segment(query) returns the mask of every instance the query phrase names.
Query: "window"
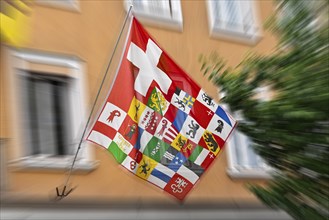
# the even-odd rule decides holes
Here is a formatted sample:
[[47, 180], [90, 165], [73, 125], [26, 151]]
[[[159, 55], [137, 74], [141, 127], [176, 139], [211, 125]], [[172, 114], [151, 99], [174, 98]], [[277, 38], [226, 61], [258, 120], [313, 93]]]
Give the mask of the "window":
[[[261, 179], [267, 179], [271, 178], [270, 173], [274, 170], [264, 162], [264, 161], [254, 150], [252, 146], [252, 142], [249, 137], [244, 134], [238, 130], [239, 126], [237, 126], [229, 140], [226, 144], [227, 146], [226, 151], [228, 159], [228, 167], [227, 172], [230, 177], [235, 178]], [[267, 101], [271, 99], [271, 94], [269, 86], [262, 86], [255, 90], [255, 98], [262, 102]], [[233, 117], [238, 121], [245, 120], [240, 112], [234, 112]], [[223, 103], [223, 109], [228, 109], [227, 105]], [[221, 97], [225, 97], [225, 93], [221, 93]]]
[[6, 189], [8, 184], [7, 169], [7, 150], [8, 150], [6, 145], [8, 141], [7, 139], [1, 138], [0, 139], [0, 189], [2, 193], [5, 189]]
[[227, 171], [229, 175], [233, 178], [266, 178], [264, 179], [270, 178], [270, 174], [271, 168], [264, 162], [260, 156], [256, 154], [251, 145], [251, 140], [245, 135], [237, 129], [236, 129], [232, 135], [231, 140], [227, 144], [227, 152], [229, 164], [229, 167]]
[[207, 0], [208, 19], [210, 32], [211, 36], [225, 39], [238, 41], [246, 43], [255, 44], [260, 39], [261, 35], [261, 31], [259, 26], [257, 22], [257, 17], [256, 8], [252, 0]]
[[72, 155], [74, 152], [69, 148], [69, 144], [73, 144], [72, 134], [70, 134], [71, 118], [69, 112], [69, 90], [71, 78], [64, 76], [54, 76], [41, 73], [26, 72], [24, 71], [18, 76], [20, 83], [19, 82], [21, 100], [20, 101], [23, 111], [20, 111], [23, 125], [25, 144], [26, 142], [27, 155], [35, 155], [44, 154], [57, 156], [62, 155]]
[[131, 4], [133, 7], [133, 11], [136, 17], [144, 23], [157, 26], [162, 26], [182, 31], [183, 27], [183, 23], [181, 5], [180, 0], [159, 0], [155, 1], [143, 0], [125, 0], [125, 6], [127, 10]]
[[[27, 51], [10, 51], [10, 60], [12, 64], [8, 76], [10, 77], [12, 100], [16, 100], [11, 107], [13, 113], [15, 128], [13, 132], [15, 140], [13, 145], [18, 149], [15, 155], [16, 160], [12, 161], [14, 165], [21, 168], [62, 169], [68, 168], [71, 164], [79, 142], [81, 137], [82, 127], [85, 123], [84, 90], [85, 92], [84, 79], [84, 62], [73, 56], [46, 53], [42, 52], [25, 50]], [[83, 171], [89, 171], [95, 168], [97, 164], [93, 159], [90, 151], [87, 145], [83, 145], [79, 154], [75, 169]]]

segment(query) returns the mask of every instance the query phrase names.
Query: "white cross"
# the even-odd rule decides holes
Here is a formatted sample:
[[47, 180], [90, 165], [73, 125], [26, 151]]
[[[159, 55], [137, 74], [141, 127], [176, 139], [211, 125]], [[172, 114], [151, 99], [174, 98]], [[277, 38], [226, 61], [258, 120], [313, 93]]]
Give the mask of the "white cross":
[[212, 115], [213, 114], [211, 110], [207, 111], [208, 115]]
[[157, 67], [162, 51], [150, 38], [147, 44], [146, 51], [145, 52], [135, 44], [131, 42], [127, 56], [127, 59], [132, 62], [135, 66], [139, 68], [139, 72], [136, 78], [134, 85], [135, 90], [144, 96], [146, 96], [148, 90], [153, 80], [157, 82], [163, 92], [167, 94], [172, 81], [167, 74]]

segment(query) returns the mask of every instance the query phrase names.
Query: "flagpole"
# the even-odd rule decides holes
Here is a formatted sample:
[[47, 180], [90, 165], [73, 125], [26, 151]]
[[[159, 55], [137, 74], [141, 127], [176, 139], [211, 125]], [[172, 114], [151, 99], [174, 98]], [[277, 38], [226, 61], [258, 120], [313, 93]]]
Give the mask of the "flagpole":
[[87, 121], [80, 139], [79, 144], [77, 149], [72, 163], [70, 168], [69, 173], [65, 182], [62, 192], [60, 192], [58, 187], [56, 187], [56, 191], [57, 195], [60, 199], [64, 198], [72, 192], [74, 188], [72, 188], [66, 192], [66, 189], [69, 181], [72, 174], [73, 170], [79, 151], [80, 151], [83, 140], [93, 113], [98, 99], [103, 86], [110, 67], [116, 51], [120, 40], [132, 9], [133, 5], [131, 4], [129, 7], [128, 11], [123, 24], [121, 28], [121, 30], [114, 47], [112, 54], [109, 61], [100, 86], [99, 88], [95, 99], [91, 110]]

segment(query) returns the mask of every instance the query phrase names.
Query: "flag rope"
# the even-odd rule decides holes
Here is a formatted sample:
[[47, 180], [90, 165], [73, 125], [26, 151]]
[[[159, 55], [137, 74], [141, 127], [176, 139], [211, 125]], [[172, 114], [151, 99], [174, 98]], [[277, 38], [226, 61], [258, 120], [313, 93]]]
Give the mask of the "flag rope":
[[57, 198], [61, 199], [69, 195], [74, 189], [74, 188], [69, 189], [66, 193], [67, 186], [70, 179], [72, 175], [73, 170], [79, 151], [80, 151], [82, 142], [86, 132], [93, 113], [98, 99], [103, 86], [110, 67], [116, 51], [120, 40], [132, 9], [133, 5], [131, 4], [129, 7], [128, 11], [123, 24], [121, 30], [114, 47], [113, 52], [108, 63], [105, 73], [99, 88], [95, 99], [91, 110], [87, 121], [83, 132], [81, 136], [81, 138], [73, 160], [70, 168], [69, 173], [65, 182], [62, 192], [59, 191], [59, 187], [56, 187]]

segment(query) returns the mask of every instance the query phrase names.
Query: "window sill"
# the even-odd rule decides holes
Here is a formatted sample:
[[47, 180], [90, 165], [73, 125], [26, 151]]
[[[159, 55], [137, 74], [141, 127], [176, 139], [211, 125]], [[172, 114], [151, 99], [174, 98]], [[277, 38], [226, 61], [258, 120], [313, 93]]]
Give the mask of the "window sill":
[[[59, 171], [57, 172], [67, 171], [71, 166], [73, 160], [73, 156], [54, 157], [50, 156], [45, 156], [41, 155], [39, 156], [34, 156], [26, 157], [10, 162], [10, 167], [14, 168], [16, 171], [29, 170], [33, 170], [40, 171], [44, 170], [49, 171]], [[73, 172], [88, 173], [94, 170], [98, 167], [99, 163], [98, 161], [91, 161], [83, 159], [77, 159], [74, 165]]]
[[210, 34], [211, 37], [215, 39], [223, 39], [229, 41], [240, 43], [253, 46], [254, 45], [255, 45], [262, 39], [262, 35], [260, 34], [255, 34], [252, 36], [250, 36], [250, 37], [238, 32], [229, 31], [221, 29], [219, 30], [212, 30]]
[[52, 1], [36, 0], [35, 2], [39, 5], [41, 6], [48, 7], [56, 9], [60, 9], [69, 11], [74, 12], [81, 12], [80, 3], [79, 4], [78, 0], [60, 1]]
[[272, 179], [271, 171], [262, 170], [258, 169], [249, 169], [239, 170], [233, 169], [229, 169], [228, 168], [227, 173], [232, 179]]
[[157, 17], [150, 15], [144, 14], [139, 12], [135, 12], [135, 14], [137, 18], [141, 23], [152, 26], [153, 27], [160, 28], [164, 28], [170, 30], [181, 32], [183, 31], [183, 22], [180, 20], [176, 20], [174, 19]]

